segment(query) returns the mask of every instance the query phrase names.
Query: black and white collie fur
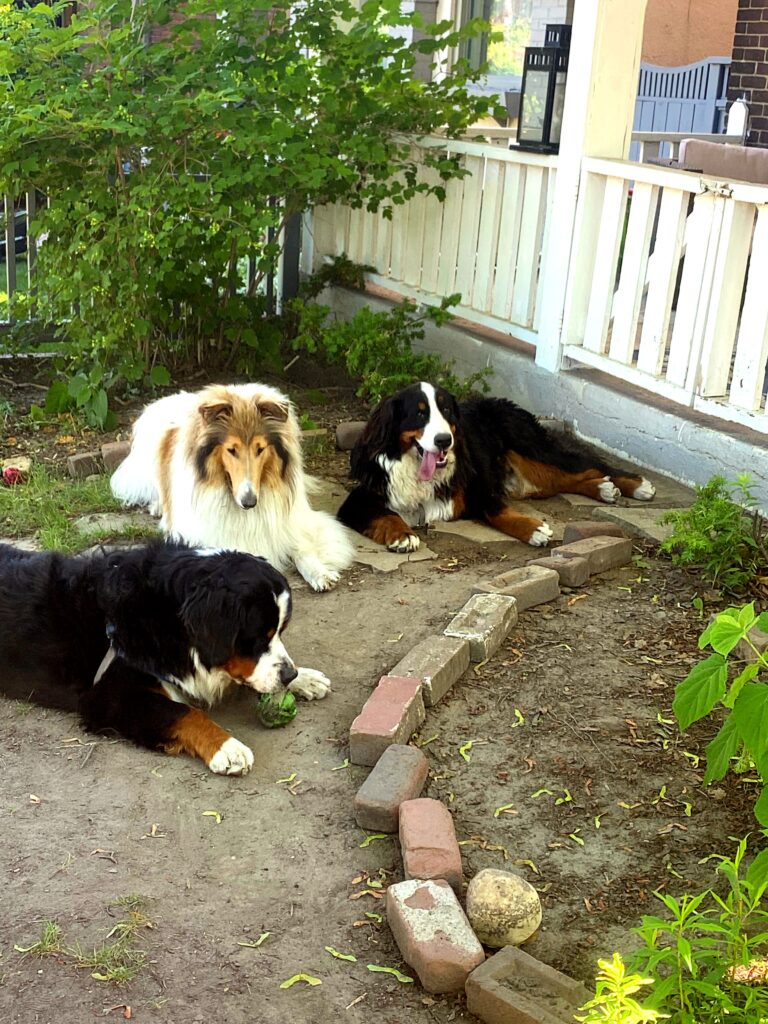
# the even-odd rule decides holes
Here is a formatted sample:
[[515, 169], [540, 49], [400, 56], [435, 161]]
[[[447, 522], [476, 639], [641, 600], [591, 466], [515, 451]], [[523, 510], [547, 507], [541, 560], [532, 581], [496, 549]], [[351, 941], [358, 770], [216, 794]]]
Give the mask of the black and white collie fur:
[[131, 451], [111, 479], [113, 494], [126, 504], [145, 505], [161, 516], [160, 529], [170, 538], [194, 545], [238, 550], [262, 556], [282, 572], [292, 564], [315, 591], [325, 591], [335, 584], [353, 559], [353, 545], [344, 528], [328, 513], [312, 509], [308, 497], [308, 482], [303, 469], [300, 427], [293, 407], [286, 395], [266, 385], [254, 383], [241, 385], [211, 386], [198, 393], [181, 392], [149, 404], [134, 425]]
[[194, 706], [215, 704], [231, 686], [240, 685], [260, 693], [279, 693], [287, 688], [308, 698], [326, 696], [331, 684], [323, 674], [307, 669], [296, 669], [282, 642], [291, 614], [291, 596], [286, 579], [261, 558], [233, 552], [205, 553], [173, 545], [156, 545], [88, 557], [68, 557], [55, 553], [31, 553], [0, 544], [0, 691], [8, 697], [80, 713], [85, 727], [96, 732], [111, 730], [142, 746], [174, 754], [185, 752], [201, 758], [213, 773], [240, 775], [253, 767], [253, 752]]
[[534, 416], [505, 399], [487, 398], [458, 403], [446, 390], [422, 381], [382, 401], [373, 412], [351, 455], [351, 477], [358, 482], [337, 513], [343, 523], [399, 553], [418, 549], [419, 539], [412, 529], [432, 522], [464, 518], [481, 520], [511, 536], [535, 546], [546, 546], [553, 533], [548, 524], [540, 519], [519, 514], [509, 507], [509, 501], [532, 497], [545, 498], [565, 492], [582, 494], [611, 504], [621, 495], [649, 501], [655, 494], [654, 486], [642, 476], [617, 470], [543, 428]]

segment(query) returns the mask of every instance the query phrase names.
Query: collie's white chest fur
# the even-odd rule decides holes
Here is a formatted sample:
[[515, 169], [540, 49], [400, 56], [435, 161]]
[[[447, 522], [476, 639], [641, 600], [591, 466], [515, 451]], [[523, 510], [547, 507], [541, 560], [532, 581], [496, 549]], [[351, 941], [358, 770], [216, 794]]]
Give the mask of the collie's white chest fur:
[[419, 526], [438, 521], [447, 521], [453, 519], [454, 508], [452, 499], [437, 498], [435, 494], [436, 487], [450, 481], [455, 471], [454, 457], [449, 453], [447, 468], [438, 471], [434, 479], [430, 481], [421, 481], [418, 476], [420, 460], [414, 448], [412, 448], [398, 460], [392, 460], [383, 455], [378, 457], [379, 464], [388, 475], [387, 500], [388, 507], [399, 513], [409, 526]]

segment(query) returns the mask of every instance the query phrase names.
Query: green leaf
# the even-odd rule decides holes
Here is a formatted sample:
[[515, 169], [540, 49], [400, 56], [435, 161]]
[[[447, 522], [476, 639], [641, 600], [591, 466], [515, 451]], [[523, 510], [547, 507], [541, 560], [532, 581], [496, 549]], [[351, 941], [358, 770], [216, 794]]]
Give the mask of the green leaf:
[[[746, 634], [754, 621], [754, 608], [751, 604], [740, 611], [728, 610], [719, 614], [705, 633], [709, 645], [718, 653], [726, 657]], [[748, 609], [752, 610], [747, 617], [742, 614]]]
[[753, 758], [762, 777], [768, 779], [768, 686], [757, 683], [745, 683], [730, 716], [734, 721], [734, 725]]
[[330, 946], [326, 946], [325, 949], [330, 955], [337, 959], [352, 962], [357, 962], [357, 959], [354, 955], [343, 953]]
[[55, 415], [65, 411], [72, 406], [72, 399], [66, 383], [62, 380], [54, 380], [50, 386], [45, 398], [44, 409], [47, 414], [51, 415]]
[[150, 369], [150, 383], [154, 386], [168, 386], [171, 382], [171, 377], [169, 372], [164, 365], [156, 364]]
[[304, 982], [310, 986], [314, 987], [322, 984], [321, 979], [304, 973], [299, 973], [282, 982], [279, 987], [281, 989], [288, 989], [298, 982]]
[[400, 972], [400, 971], [394, 968], [372, 964], [368, 964], [367, 969], [372, 972], [379, 973], [385, 973], [393, 975], [400, 983], [413, 983], [413, 978]]
[[705, 749], [707, 765], [704, 777], [704, 785], [723, 778], [727, 771], [731, 758], [737, 754], [741, 744], [741, 738], [731, 712], [716, 735]]
[[768, 786], [764, 786], [754, 806], [754, 813], [759, 823], [764, 827], [768, 827]]
[[359, 848], [365, 848], [369, 846], [372, 842], [384, 839], [390, 838], [389, 835], [382, 833], [375, 833], [367, 835], [363, 842], [359, 844]]
[[[755, 857], [747, 870], [746, 879], [747, 883], [754, 890], [763, 890], [768, 884], [768, 847], [758, 853]], [[766, 792], [765, 788], [759, 797], [758, 803], [762, 800]]]
[[675, 696], [672, 707], [681, 731], [685, 731], [692, 723], [707, 715], [724, 697], [728, 674], [725, 660], [721, 654], [717, 653], [708, 657], [693, 668], [686, 678], [676, 687]]
[[740, 674], [733, 680], [723, 701], [725, 707], [732, 708], [742, 689], [745, 683], [749, 682], [759, 674], [760, 666], [754, 662], [748, 664]]

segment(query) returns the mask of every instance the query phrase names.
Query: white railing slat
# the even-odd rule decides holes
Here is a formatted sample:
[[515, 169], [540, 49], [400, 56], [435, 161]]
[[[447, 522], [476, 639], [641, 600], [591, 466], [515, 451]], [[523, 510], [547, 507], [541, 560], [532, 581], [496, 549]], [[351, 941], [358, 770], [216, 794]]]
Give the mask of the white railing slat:
[[504, 319], [509, 319], [511, 308], [517, 247], [519, 239], [524, 189], [525, 167], [507, 163], [504, 168], [501, 210], [499, 218], [499, 242], [492, 290], [491, 307], [492, 314]]
[[440, 251], [440, 260], [438, 268], [437, 293], [442, 296], [447, 296], [456, 292], [456, 267], [458, 251], [460, 222], [464, 188], [466, 179], [451, 179], [447, 185], [445, 207], [443, 215]]
[[[421, 287], [426, 291], [432, 293], [437, 291], [438, 270], [441, 257], [441, 240], [444, 205], [434, 195], [425, 196], [424, 242], [423, 247]], [[424, 167], [422, 171], [423, 180], [431, 186], [443, 184], [436, 169], [429, 167]]]
[[513, 322], [530, 328], [533, 320], [533, 308], [538, 279], [538, 266], [546, 200], [546, 169], [538, 167], [529, 167], [526, 172], [517, 256], [510, 317]]
[[465, 166], [470, 172], [470, 176], [464, 179], [464, 192], [461, 210], [455, 285], [455, 290], [461, 293], [463, 304], [470, 305], [477, 253], [477, 243], [482, 195], [483, 173], [483, 161], [480, 157], [467, 156]]
[[734, 363], [730, 393], [730, 402], [740, 409], [755, 410], [761, 407], [768, 352], [768, 286], [766, 282], [766, 268], [768, 264], [768, 206], [764, 205], [759, 208], [755, 225], [750, 265]]
[[641, 300], [644, 286], [650, 241], [658, 199], [658, 186], [638, 182], [633, 190], [618, 287], [614, 301], [614, 316], [609, 349], [609, 358], [628, 364], [633, 362]]
[[408, 226], [408, 204], [394, 204], [393, 208], [391, 226], [390, 273], [393, 281], [402, 281], [404, 274], [404, 263], [408, 240], [407, 230]]
[[662, 193], [654, 251], [648, 262], [648, 287], [637, 364], [637, 368], [655, 378], [661, 374], [665, 357], [669, 322], [680, 262], [690, 193], [666, 187]]
[[469, 305], [478, 310], [489, 311], [492, 303], [492, 285], [497, 251], [499, 243], [499, 225], [502, 195], [503, 167], [499, 162], [488, 159], [485, 165], [481, 213], [477, 245], [477, 262], [474, 282]]
[[624, 178], [610, 177], [606, 182], [594, 266], [590, 296], [584, 333], [584, 347], [598, 353], [604, 353], [611, 310], [619, 249], [623, 228], [626, 205], [628, 182]]

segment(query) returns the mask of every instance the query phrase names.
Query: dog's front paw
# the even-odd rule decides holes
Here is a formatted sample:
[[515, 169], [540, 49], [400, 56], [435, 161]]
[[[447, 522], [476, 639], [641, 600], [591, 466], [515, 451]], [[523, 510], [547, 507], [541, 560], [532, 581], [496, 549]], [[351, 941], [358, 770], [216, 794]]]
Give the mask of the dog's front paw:
[[547, 546], [553, 535], [553, 530], [546, 522], [542, 522], [533, 532], [528, 540], [528, 544], [535, 547], [540, 546]]
[[415, 551], [420, 547], [420, 538], [414, 534], [407, 534], [391, 541], [387, 545], [388, 550], [398, 553], [407, 553]]
[[328, 570], [305, 576], [306, 580], [312, 588], [317, 592], [323, 592], [331, 589], [340, 580], [340, 573]]
[[331, 680], [321, 672], [307, 668], [298, 668], [298, 676], [290, 683], [288, 688], [291, 692], [300, 696], [307, 700], [321, 699], [327, 696], [331, 689]]
[[213, 773], [229, 775], [243, 775], [248, 773], [254, 764], [254, 756], [251, 749], [233, 737], [229, 737], [221, 746], [208, 763], [209, 768]]
[[637, 500], [647, 501], [652, 499], [656, 493], [656, 489], [652, 482], [646, 478], [642, 478], [640, 483], [631, 496]]
[[608, 477], [598, 485], [598, 497], [602, 502], [612, 504], [621, 496], [621, 492]]

